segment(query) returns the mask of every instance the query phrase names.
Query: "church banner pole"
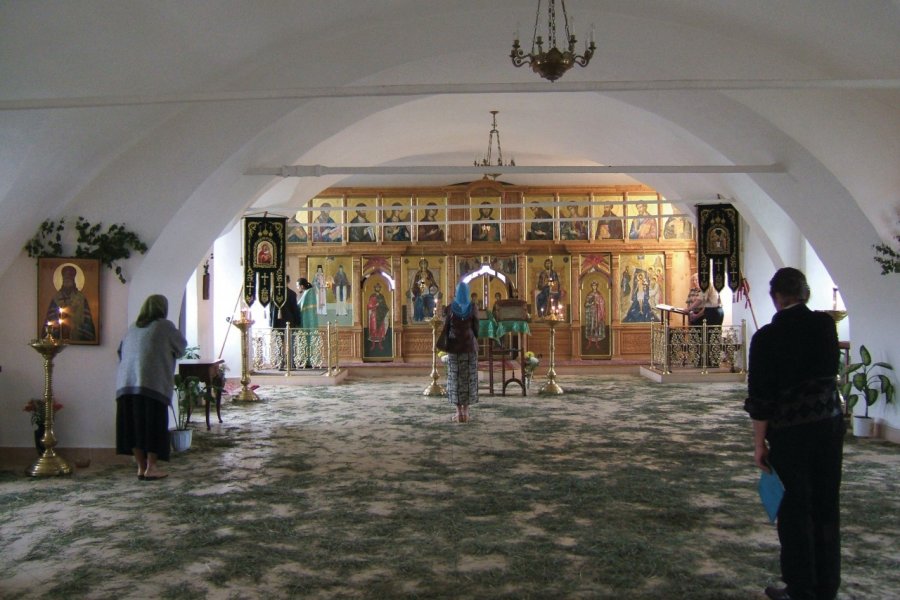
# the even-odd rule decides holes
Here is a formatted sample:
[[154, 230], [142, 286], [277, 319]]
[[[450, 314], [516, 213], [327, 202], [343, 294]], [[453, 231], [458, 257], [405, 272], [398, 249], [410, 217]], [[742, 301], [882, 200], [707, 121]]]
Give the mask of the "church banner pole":
[[739, 288], [738, 293], [735, 297], [735, 301], [739, 303], [741, 295], [745, 296], [745, 307], [750, 309], [755, 329], [759, 329], [757, 321], [750, 297], [750, 286], [748, 280], [744, 277], [742, 272], [740, 272], [741, 283]]
[[[239, 289], [239, 294], [232, 311], [232, 319], [234, 315], [240, 302], [241, 298], [243, 294], [243, 283]], [[220, 351], [217, 358], [221, 359], [223, 354], [228, 335], [230, 331], [230, 326], [226, 331]]]

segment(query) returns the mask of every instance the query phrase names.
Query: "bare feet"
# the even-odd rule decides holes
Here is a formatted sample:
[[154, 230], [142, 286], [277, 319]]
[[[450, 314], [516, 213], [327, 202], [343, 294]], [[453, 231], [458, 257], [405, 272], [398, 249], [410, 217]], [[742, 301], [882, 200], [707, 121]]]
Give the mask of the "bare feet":
[[156, 463], [149, 463], [144, 473], [144, 480], [152, 480], [163, 479], [167, 477], [168, 473], [163, 472], [158, 469]]

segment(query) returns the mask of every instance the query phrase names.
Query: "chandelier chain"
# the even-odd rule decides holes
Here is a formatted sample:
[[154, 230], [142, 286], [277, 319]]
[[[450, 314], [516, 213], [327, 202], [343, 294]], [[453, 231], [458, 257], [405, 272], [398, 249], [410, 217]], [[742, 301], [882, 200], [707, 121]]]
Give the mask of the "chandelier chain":
[[[487, 151], [480, 160], [474, 162], [474, 166], [515, 166], [515, 161], [511, 160], [507, 163], [503, 160], [501, 140], [496, 118], [499, 111], [492, 109], [492, 125], [489, 134]], [[490, 173], [485, 175], [486, 178], [496, 179], [501, 173]], [[497, 150], [497, 159], [494, 163], [493, 154], [493, 150], [495, 139]]]

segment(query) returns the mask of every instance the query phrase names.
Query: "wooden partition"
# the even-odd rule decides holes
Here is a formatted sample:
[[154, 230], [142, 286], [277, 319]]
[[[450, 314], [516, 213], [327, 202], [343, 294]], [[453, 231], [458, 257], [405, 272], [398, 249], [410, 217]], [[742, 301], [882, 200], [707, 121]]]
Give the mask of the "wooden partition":
[[[650, 355], [650, 323], [660, 318], [653, 307], [659, 303], [683, 306], [696, 256], [692, 207], [673, 205], [645, 186], [621, 186], [597, 188], [513, 186], [485, 179], [463, 185], [438, 188], [330, 188], [309, 201], [307, 208], [296, 213], [289, 224], [288, 266], [292, 280], [316, 277], [319, 265], [332, 281], [339, 269], [349, 277], [349, 309], [338, 315], [336, 286], [326, 283], [327, 313], [319, 319], [337, 324], [342, 361], [385, 360], [396, 362], [423, 362], [431, 357], [431, 327], [425, 319], [451, 301], [457, 281], [482, 265], [491, 268], [477, 279], [478, 300], [489, 311], [495, 298], [514, 295], [527, 301], [533, 321], [525, 346], [540, 356], [549, 354], [549, 327], [537, 318], [537, 310], [548, 298], [564, 315], [564, 323], [556, 328], [556, 360], [648, 359]], [[367, 305], [376, 281], [389, 306], [390, 352], [373, 353], [365, 345], [370, 322]], [[321, 236], [323, 206], [340, 231]], [[550, 272], [540, 277], [546, 265]]]

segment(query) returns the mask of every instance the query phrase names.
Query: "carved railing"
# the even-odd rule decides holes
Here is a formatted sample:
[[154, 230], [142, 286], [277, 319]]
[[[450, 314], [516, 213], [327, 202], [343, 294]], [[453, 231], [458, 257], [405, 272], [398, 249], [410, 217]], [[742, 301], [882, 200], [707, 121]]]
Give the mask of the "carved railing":
[[336, 374], [339, 368], [338, 357], [338, 337], [336, 327], [329, 323], [324, 327], [316, 329], [294, 328], [253, 328], [251, 339], [251, 369], [254, 374], [270, 371], [282, 371], [289, 375], [294, 371], [306, 369], [324, 369], [329, 377]]
[[704, 373], [712, 369], [728, 368], [731, 373], [744, 373], [746, 366], [746, 321], [742, 320], [740, 326], [710, 326], [704, 321], [699, 326], [671, 326], [666, 323], [651, 323], [651, 368], [663, 373], [670, 373], [675, 369], [698, 369]]

